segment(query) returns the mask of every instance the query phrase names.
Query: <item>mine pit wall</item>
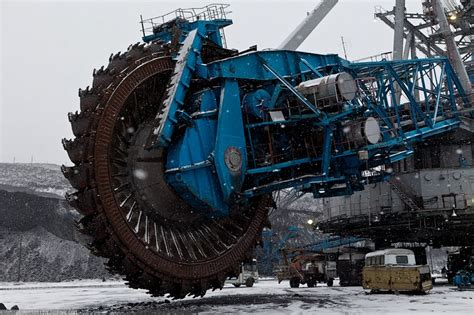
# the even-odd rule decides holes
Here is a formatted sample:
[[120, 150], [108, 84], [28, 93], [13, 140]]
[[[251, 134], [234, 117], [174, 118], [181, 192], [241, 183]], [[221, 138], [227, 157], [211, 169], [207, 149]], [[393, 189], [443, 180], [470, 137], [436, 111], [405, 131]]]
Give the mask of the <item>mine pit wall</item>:
[[22, 232], [31, 230], [37, 227], [40, 227], [59, 238], [79, 242], [80, 236], [74, 228], [74, 221], [80, 218], [79, 214], [69, 207], [65, 200], [59, 198], [47, 197], [42, 196], [25, 192], [16, 192], [0, 190], [0, 227], [8, 230]]
[[8, 191], [0, 189], [0, 282], [13, 281], [54, 282], [78, 279], [107, 278], [111, 277], [105, 268], [103, 259], [92, 255], [84, 245], [89, 241], [75, 229], [75, 221], [81, 216], [67, 204], [63, 197], [33, 193], [32, 191], [21, 187], [9, 187]]
[[[410, 158], [397, 163], [393, 168], [394, 174], [392, 181], [423, 210], [448, 210], [453, 209], [458, 210], [465, 209], [469, 211], [473, 210], [474, 198], [474, 134], [460, 129], [445, 137], [437, 138], [418, 145], [415, 149], [415, 154]], [[350, 196], [327, 198], [323, 199], [323, 217], [322, 221], [327, 222], [339, 219], [361, 216], [368, 216], [373, 220], [377, 220], [377, 216], [381, 213], [394, 213], [410, 211], [410, 207], [405, 203], [388, 181], [369, 185], [362, 192], [357, 192]]]

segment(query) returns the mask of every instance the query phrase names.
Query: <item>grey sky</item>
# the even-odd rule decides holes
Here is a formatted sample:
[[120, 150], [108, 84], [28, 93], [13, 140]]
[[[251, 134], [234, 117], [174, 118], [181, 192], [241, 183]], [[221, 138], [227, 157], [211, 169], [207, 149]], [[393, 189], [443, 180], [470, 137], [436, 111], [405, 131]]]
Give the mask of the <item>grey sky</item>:
[[[1, 18], [0, 139], [0, 158], [2, 162], [12, 162], [15, 156], [17, 162], [29, 162], [32, 156], [35, 162], [68, 163], [67, 154], [63, 151], [60, 141], [62, 137], [71, 138], [72, 134], [67, 117], [67, 112], [79, 110], [78, 87], [84, 88], [91, 83], [92, 70], [106, 64], [111, 53], [126, 50], [129, 44], [140, 41], [139, 16], [150, 17], [160, 15], [179, 7], [195, 7], [214, 2], [231, 3], [233, 25], [226, 29], [228, 47], [243, 49], [257, 43], [259, 49], [276, 47], [319, 1], [120, 1], [1, 1]], [[334, 9], [300, 48], [300, 50], [318, 53], [342, 53], [341, 36], [345, 39], [349, 59], [356, 59], [392, 50], [392, 33], [381, 21], [374, 22], [374, 7], [378, 5], [390, 10], [396, 0], [341, 0]], [[421, 0], [407, 0], [407, 8], [412, 11], [420, 11]]]

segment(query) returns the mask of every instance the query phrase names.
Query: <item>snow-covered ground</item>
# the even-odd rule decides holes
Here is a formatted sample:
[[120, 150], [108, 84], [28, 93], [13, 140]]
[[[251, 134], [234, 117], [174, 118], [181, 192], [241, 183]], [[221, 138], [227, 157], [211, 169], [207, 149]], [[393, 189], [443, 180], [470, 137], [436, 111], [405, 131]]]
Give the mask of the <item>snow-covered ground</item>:
[[123, 281], [108, 281], [104, 282], [100, 280], [83, 280], [78, 281], [51, 283], [38, 282], [6, 283], [0, 283], [0, 303], [4, 303], [8, 309], [17, 304], [21, 310], [77, 310], [91, 307], [106, 306], [110, 306], [119, 303], [153, 301], [157, 300], [147, 295], [145, 290], [136, 290], [128, 288]]
[[63, 199], [66, 192], [72, 191], [72, 188], [66, 178], [62, 174], [60, 165], [46, 164], [0, 163], [0, 188], [9, 191], [20, 191], [56, 198]]
[[327, 287], [323, 285], [313, 288], [302, 287], [291, 290], [287, 282], [279, 284], [274, 280], [266, 280], [256, 283], [253, 288], [226, 286], [220, 291], [208, 292], [204, 298], [187, 298], [183, 300], [170, 301], [165, 298], [152, 298], [144, 291], [127, 288], [122, 281], [93, 281], [89, 280], [57, 283], [0, 283], [0, 301], [9, 308], [17, 304], [21, 310], [67, 310], [129, 312], [178, 312], [223, 313], [262, 313], [275, 314], [317, 312], [322, 313], [348, 313], [365, 314], [369, 313], [386, 314], [394, 313], [403, 314], [412, 312], [425, 313], [474, 314], [474, 291], [460, 291], [449, 285], [436, 286], [428, 295], [367, 294], [361, 287]]

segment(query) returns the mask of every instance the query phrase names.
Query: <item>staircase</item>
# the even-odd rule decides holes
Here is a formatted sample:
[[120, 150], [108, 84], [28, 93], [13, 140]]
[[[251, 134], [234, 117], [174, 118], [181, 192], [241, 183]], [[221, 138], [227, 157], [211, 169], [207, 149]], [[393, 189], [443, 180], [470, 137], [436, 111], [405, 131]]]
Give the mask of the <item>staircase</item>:
[[463, 129], [474, 133], [474, 119], [464, 116], [460, 116], [461, 123], [460, 127]]
[[405, 193], [401, 187], [401, 182], [395, 178], [391, 178], [388, 182], [393, 190], [395, 191], [405, 205], [409, 207], [412, 211], [420, 211], [422, 210], [413, 199], [413, 198], [406, 193]]

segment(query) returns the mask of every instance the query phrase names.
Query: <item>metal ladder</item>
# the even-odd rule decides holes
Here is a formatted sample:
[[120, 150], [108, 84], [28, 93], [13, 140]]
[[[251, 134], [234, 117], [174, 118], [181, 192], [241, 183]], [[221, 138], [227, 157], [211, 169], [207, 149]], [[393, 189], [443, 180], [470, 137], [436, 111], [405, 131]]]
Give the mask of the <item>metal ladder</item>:
[[406, 205], [412, 210], [421, 211], [422, 209], [418, 206], [414, 200], [403, 191], [399, 185], [399, 181], [398, 183], [396, 178], [390, 178], [388, 182], [393, 190], [394, 190], [403, 202]]
[[460, 116], [461, 124], [460, 126], [461, 128], [471, 132], [474, 132], [474, 119], [464, 116]]

